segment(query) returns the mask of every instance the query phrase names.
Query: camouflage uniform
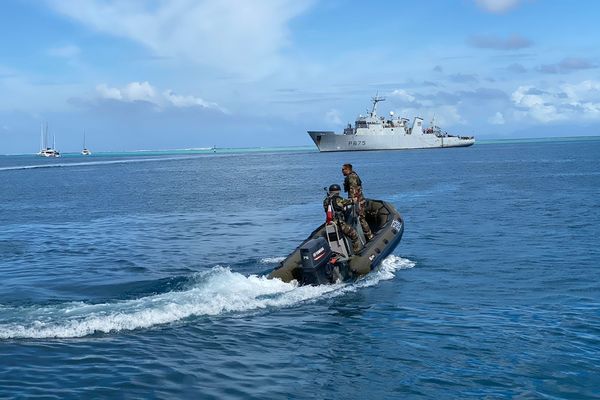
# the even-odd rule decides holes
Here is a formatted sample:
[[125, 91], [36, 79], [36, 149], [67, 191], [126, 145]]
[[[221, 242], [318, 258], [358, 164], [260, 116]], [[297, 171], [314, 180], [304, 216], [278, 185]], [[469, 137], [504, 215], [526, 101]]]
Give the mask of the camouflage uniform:
[[366, 201], [363, 196], [362, 189], [362, 183], [357, 173], [353, 171], [345, 177], [344, 184], [344, 191], [348, 193], [348, 198], [354, 201], [357, 206], [357, 212], [361, 226], [367, 240], [372, 240], [373, 235], [365, 218]]
[[344, 199], [336, 192], [335, 194], [331, 194], [325, 198], [323, 205], [326, 212], [331, 201], [331, 203], [334, 213], [333, 222], [337, 224], [338, 228], [342, 231], [345, 236], [349, 237], [352, 241], [354, 253], [358, 253], [362, 247], [356, 230], [350, 225], [345, 222], [344, 213], [344, 207], [352, 204], [352, 201], [348, 199]]

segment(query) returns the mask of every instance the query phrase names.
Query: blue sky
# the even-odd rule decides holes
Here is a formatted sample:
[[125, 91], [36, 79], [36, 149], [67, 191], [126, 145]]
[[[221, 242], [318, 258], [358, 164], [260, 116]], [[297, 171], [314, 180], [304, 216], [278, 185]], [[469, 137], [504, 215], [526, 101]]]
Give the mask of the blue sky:
[[600, 2], [549, 0], [415, 0], [366, 2], [334, 0], [219, 0], [127, 1], [105, 0], [18, 0], [0, 2], [0, 153], [32, 153], [38, 150], [40, 123], [46, 122], [57, 137], [57, 147], [63, 151], [79, 151], [85, 128], [88, 146], [94, 150], [170, 149], [175, 148], [311, 145], [306, 130], [339, 129], [365, 111], [376, 92], [387, 99], [380, 106], [380, 114], [392, 111], [401, 116], [432, 118], [447, 131], [480, 139], [555, 136], [596, 135], [600, 133], [600, 78], [599, 29]]

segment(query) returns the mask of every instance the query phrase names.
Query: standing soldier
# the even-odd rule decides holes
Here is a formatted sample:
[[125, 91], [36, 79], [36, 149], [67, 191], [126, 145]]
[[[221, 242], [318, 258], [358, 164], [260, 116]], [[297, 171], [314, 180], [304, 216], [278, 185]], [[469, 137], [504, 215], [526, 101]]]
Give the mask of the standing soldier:
[[372, 240], [373, 235], [365, 218], [365, 214], [366, 202], [363, 195], [362, 188], [362, 183], [360, 177], [354, 172], [351, 164], [344, 164], [342, 167], [342, 172], [345, 177], [344, 184], [344, 191], [348, 193], [348, 198], [353, 200], [354, 203], [357, 208], [359, 220], [364, 234], [367, 241]]
[[338, 184], [333, 184], [329, 186], [328, 195], [324, 200], [323, 205], [326, 213], [328, 211], [330, 204], [334, 213], [332, 222], [336, 223], [339, 229], [348, 237], [352, 240], [354, 254], [357, 254], [362, 248], [357, 232], [353, 227], [345, 222], [345, 216], [346, 206], [352, 205], [352, 201], [348, 199], [344, 199], [340, 196], [341, 188]]

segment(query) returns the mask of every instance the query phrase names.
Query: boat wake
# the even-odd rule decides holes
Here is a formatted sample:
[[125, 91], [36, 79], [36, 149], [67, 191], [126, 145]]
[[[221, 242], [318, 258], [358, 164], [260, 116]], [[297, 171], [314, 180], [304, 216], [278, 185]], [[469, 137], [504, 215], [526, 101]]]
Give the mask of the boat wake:
[[191, 156], [185, 157], [179, 156], [181, 157], [159, 157], [151, 158], [129, 159], [112, 160], [102, 161], [71, 162], [44, 164], [25, 165], [4, 167], [0, 167], [0, 171], [5, 171], [24, 170], [33, 169], [60, 168], [73, 167], [88, 166], [103, 165], [124, 164], [149, 162], [183, 160], [197, 158]]
[[275, 264], [279, 263], [284, 260], [285, 260], [286, 257], [281, 256], [279, 257], [270, 257], [262, 258], [260, 261], [260, 263], [265, 264]]
[[14, 307], [0, 305], [0, 339], [31, 338], [76, 338], [100, 333], [113, 333], [148, 328], [178, 321], [195, 316], [211, 316], [233, 313], [247, 312], [288, 307], [304, 302], [333, 297], [365, 287], [376, 285], [379, 281], [393, 279], [397, 270], [411, 268], [416, 264], [412, 261], [392, 255], [385, 259], [380, 268], [355, 283], [317, 286], [298, 286], [295, 282], [285, 283], [279, 280], [254, 275], [248, 276], [233, 272], [229, 268], [217, 266], [205, 272], [193, 275], [182, 289], [133, 299], [96, 304], [73, 302], [55, 304]]

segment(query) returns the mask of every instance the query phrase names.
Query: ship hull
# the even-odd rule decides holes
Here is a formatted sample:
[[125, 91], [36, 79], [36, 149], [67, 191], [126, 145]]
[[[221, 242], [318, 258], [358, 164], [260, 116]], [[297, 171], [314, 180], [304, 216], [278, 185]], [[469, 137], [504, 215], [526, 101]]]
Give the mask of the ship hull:
[[403, 134], [359, 135], [336, 134], [330, 131], [308, 131], [309, 134], [320, 152], [351, 151], [386, 150], [420, 149], [458, 147], [467, 147], [473, 145], [475, 141], [474, 138], [463, 138], [455, 136], [444, 136], [440, 137], [433, 134], [417, 134], [413, 135]]

